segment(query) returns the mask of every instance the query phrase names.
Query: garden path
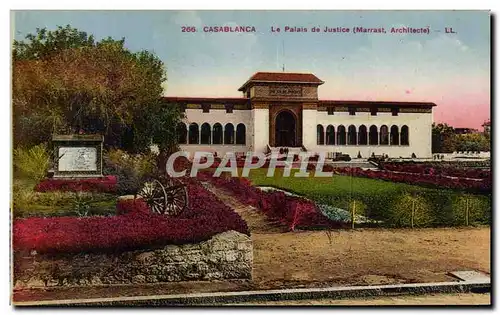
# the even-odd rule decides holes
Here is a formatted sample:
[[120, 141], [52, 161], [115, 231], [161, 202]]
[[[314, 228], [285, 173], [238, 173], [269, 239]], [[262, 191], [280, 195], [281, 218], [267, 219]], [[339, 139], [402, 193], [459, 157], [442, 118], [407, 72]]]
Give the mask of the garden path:
[[223, 202], [229, 206], [245, 220], [252, 234], [264, 234], [283, 233], [288, 231], [288, 228], [277, 221], [270, 221], [268, 217], [260, 211], [254, 207], [249, 205], [246, 205], [240, 202], [228, 192], [220, 188], [218, 188], [208, 183], [204, 183], [205, 187], [219, 198]]

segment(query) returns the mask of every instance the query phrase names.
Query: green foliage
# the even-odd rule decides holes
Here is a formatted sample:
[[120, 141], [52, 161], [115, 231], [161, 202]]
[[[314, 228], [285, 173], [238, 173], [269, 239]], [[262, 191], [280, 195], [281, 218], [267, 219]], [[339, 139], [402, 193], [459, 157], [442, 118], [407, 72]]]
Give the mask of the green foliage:
[[90, 200], [84, 197], [81, 193], [76, 193], [76, 197], [73, 201], [73, 211], [79, 216], [87, 216], [89, 212], [90, 208]]
[[156, 163], [156, 159], [155, 155], [151, 153], [145, 154], [130, 154], [122, 150], [117, 149], [113, 149], [106, 152], [103, 158], [104, 164], [104, 173], [107, 175], [116, 175], [118, 180], [117, 186], [118, 194], [135, 194], [139, 189], [142, 182], [147, 178], [157, 173]]
[[123, 150], [117, 149], [111, 149], [105, 152], [104, 159], [118, 168], [129, 169], [136, 173], [140, 177], [145, 177], [152, 174], [156, 173], [156, 161], [154, 153], [130, 154]]
[[403, 193], [389, 209], [391, 222], [394, 225], [400, 227], [411, 227], [412, 217], [413, 215], [413, 227], [422, 227], [431, 226], [433, 222], [433, 217], [431, 211], [431, 206], [424, 197], [416, 195], [412, 195], [408, 193]]
[[348, 208], [347, 209], [351, 212], [354, 207], [355, 207], [355, 216], [368, 216], [369, 214], [367, 205], [361, 200], [350, 200], [348, 204]]
[[50, 192], [42, 193], [34, 191], [35, 181], [22, 179], [14, 179], [13, 190], [13, 213], [15, 217], [46, 216], [59, 216], [104, 215], [111, 215], [115, 213], [116, 203], [116, 196], [109, 194], [88, 193], [84, 192], [77, 193], [71, 192]]
[[[292, 177], [295, 172], [293, 169], [291, 177], [282, 177], [283, 169], [277, 169], [274, 177], [267, 177], [267, 169], [257, 169], [250, 172], [250, 178], [255, 185], [270, 186], [286, 190], [311, 199], [320, 204], [330, 205], [350, 212], [353, 200], [356, 200], [356, 214], [365, 216], [369, 219], [377, 221], [383, 221], [382, 225], [392, 227], [409, 226], [408, 216], [411, 212], [412, 203], [415, 199], [416, 213], [415, 226], [462, 226], [466, 223], [459, 218], [459, 214], [464, 215], [464, 208], [457, 205], [456, 201], [463, 193], [444, 189], [433, 189], [400, 183], [396, 183], [379, 180], [335, 175], [331, 178], [310, 177], [306, 179]], [[470, 224], [489, 224], [491, 216], [492, 201], [491, 196], [477, 195], [469, 195], [478, 214], [471, 215], [469, 220]]]
[[65, 49], [84, 47], [90, 47], [94, 45], [94, 39], [92, 35], [88, 36], [86, 32], [82, 32], [68, 25], [64, 27], [60, 26], [59, 25], [55, 31], [49, 31], [45, 28], [36, 28], [36, 34], [28, 34], [26, 37], [27, 42], [14, 40], [13, 47], [13, 58], [16, 60], [40, 60], [45, 59]]
[[479, 133], [475, 133], [473, 134], [465, 134], [457, 135], [457, 144], [456, 149], [461, 152], [464, 151], [470, 151], [474, 152], [481, 151], [490, 151], [490, 141], [489, 137], [485, 134]]
[[456, 151], [457, 141], [456, 134], [455, 136], [454, 128], [446, 124], [441, 124], [443, 123], [437, 124], [433, 123], [432, 128], [432, 153], [451, 153]]
[[479, 151], [490, 151], [490, 138], [488, 134], [483, 133], [461, 134], [455, 134], [454, 128], [446, 124], [439, 123], [441, 124], [433, 124], [432, 129], [432, 153], [450, 153], [456, 151], [470, 151], [474, 152]]
[[47, 173], [50, 163], [50, 156], [47, 150], [46, 144], [39, 144], [28, 149], [21, 147], [19, 147], [14, 150], [13, 159], [14, 169], [16, 173], [20, 176], [34, 180], [39, 181], [45, 177]]
[[452, 201], [452, 214], [456, 225], [465, 225], [467, 221], [466, 215], [468, 210], [468, 224], [489, 224], [491, 221], [491, 205], [489, 204], [487, 199], [472, 195], [468, 194], [465, 194], [454, 197]]
[[[165, 66], [157, 56], [147, 51], [132, 52], [125, 48], [125, 39], [117, 40], [110, 38], [95, 42], [92, 36], [68, 26], [52, 31], [37, 29], [35, 34], [29, 34], [24, 41], [15, 41], [13, 49], [13, 110], [14, 142], [15, 146], [37, 144], [44, 141], [48, 141], [53, 133], [74, 133], [82, 131], [88, 133], [99, 133], [105, 135], [105, 144], [126, 147], [127, 150], [135, 151], [147, 149], [153, 138], [161, 142], [160, 147], [172, 146], [176, 138], [169, 135], [176, 132], [176, 127], [181, 117], [180, 112], [172, 107], [161, 107], [159, 101], [163, 93], [162, 85], [166, 78]], [[142, 130], [148, 123], [151, 128]], [[166, 135], [165, 140], [160, 134]]]
[[184, 117], [184, 113], [181, 112], [179, 107], [172, 104], [166, 104], [160, 101], [151, 104], [148, 110], [144, 114], [136, 119], [134, 126], [134, 132], [137, 139], [136, 142], [137, 148], [142, 149], [149, 147], [153, 143], [157, 145], [160, 151], [164, 151], [168, 154], [177, 151], [178, 140], [179, 136], [177, 126]]

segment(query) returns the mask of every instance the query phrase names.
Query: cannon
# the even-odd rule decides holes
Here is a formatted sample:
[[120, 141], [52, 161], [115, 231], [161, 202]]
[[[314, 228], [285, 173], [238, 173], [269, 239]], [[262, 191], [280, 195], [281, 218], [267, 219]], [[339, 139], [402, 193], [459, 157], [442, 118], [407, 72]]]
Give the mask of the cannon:
[[179, 180], [166, 175], [145, 180], [136, 195], [142, 198], [150, 207], [154, 213], [163, 214], [171, 216], [176, 216], [183, 212], [188, 206], [188, 194], [186, 185]]

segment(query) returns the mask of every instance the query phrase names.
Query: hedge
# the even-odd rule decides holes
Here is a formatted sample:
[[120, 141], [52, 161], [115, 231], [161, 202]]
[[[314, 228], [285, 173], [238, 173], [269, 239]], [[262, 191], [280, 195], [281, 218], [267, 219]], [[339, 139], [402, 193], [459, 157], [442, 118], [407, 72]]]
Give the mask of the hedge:
[[429, 187], [436, 187], [441, 188], [456, 189], [465, 191], [476, 192], [487, 194], [491, 193], [492, 189], [492, 182], [491, 177], [480, 180], [464, 178], [453, 178], [437, 175], [418, 174], [410, 173], [399, 173], [388, 171], [379, 171], [365, 170], [355, 167], [357, 168], [338, 168], [334, 170], [338, 174], [343, 174], [352, 176], [369, 178], [374, 179], [379, 179], [394, 182], [404, 183]]
[[43, 180], [35, 186], [35, 191], [40, 192], [59, 191], [80, 192], [78, 191], [88, 192], [92, 192], [111, 193], [116, 192], [117, 184], [117, 180], [116, 176], [109, 175], [101, 178], [93, 178], [71, 179], [65, 179], [49, 178]]
[[413, 163], [403, 162], [399, 163], [389, 162], [384, 162], [379, 165], [385, 170], [419, 174], [436, 175], [448, 176], [453, 177], [458, 177], [480, 179], [491, 179], [491, 170], [486, 170], [478, 168], [471, 168], [455, 167], [448, 165], [442, 165], [419, 163]]

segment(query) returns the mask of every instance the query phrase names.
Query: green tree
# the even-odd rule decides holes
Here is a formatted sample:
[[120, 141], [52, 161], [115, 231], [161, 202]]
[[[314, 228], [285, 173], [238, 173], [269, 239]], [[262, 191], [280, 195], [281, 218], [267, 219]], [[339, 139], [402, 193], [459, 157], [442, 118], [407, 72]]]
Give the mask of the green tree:
[[[177, 124], [182, 117], [180, 111], [172, 107], [163, 107], [160, 100], [163, 92], [162, 84], [166, 79], [166, 72], [163, 62], [155, 55], [149, 51], [132, 52], [124, 47], [125, 39], [115, 40], [108, 38], [95, 43], [93, 36], [69, 27], [59, 27], [54, 32], [38, 28], [36, 34], [27, 34], [26, 41], [15, 41], [13, 51], [13, 99], [14, 143], [31, 145], [48, 141], [52, 133], [100, 133], [104, 135], [106, 144], [123, 147], [126, 136], [131, 139], [124, 149], [137, 151], [147, 149], [152, 140], [161, 141], [160, 149], [174, 146], [170, 141], [177, 138], [159, 139], [158, 134], [175, 134]], [[159, 114], [165, 120], [160, 121], [153, 113]], [[140, 123], [146, 121], [150, 124]]]
[[441, 123], [437, 124], [433, 123], [432, 128], [432, 153], [450, 153], [456, 151], [456, 147], [457, 143], [456, 135], [454, 132], [454, 128], [450, 126], [445, 123]]
[[49, 31], [45, 28], [36, 28], [36, 34], [29, 34], [24, 38], [28, 41], [20, 41], [14, 40], [13, 59], [16, 60], [43, 60], [64, 50], [70, 48], [91, 47], [95, 45], [94, 38], [92, 35], [88, 36], [86, 32], [80, 31], [68, 25], [64, 27], [59, 26], [53, 31]]
[[176, 104], [167, 104], [160, 101], [149, 107], [147, 113], [144, 115], [140, 116], [135, 120], [134, 125], [135, 127], [133, 132], [138, 136], [138, 139], [142, 139], [142, 143], [137, 143], [137, 147], [142, 148], [148, 147], [153, 143], [158, 146], [159, 151], [158, 160], [158, 167], [161, 173], [162, 172], [166, 171], [166, 163], [169, 155], [178, 150], [178, 143], [179, 135], [177, 127], [180, 121], [180, 118], [184, 118], [184, 114]]
[[467, 134], [457, 135], [457, 151], [490, 151], [490, 140], [488, 136], [483, 133], [474, 133], [472, 134]]

